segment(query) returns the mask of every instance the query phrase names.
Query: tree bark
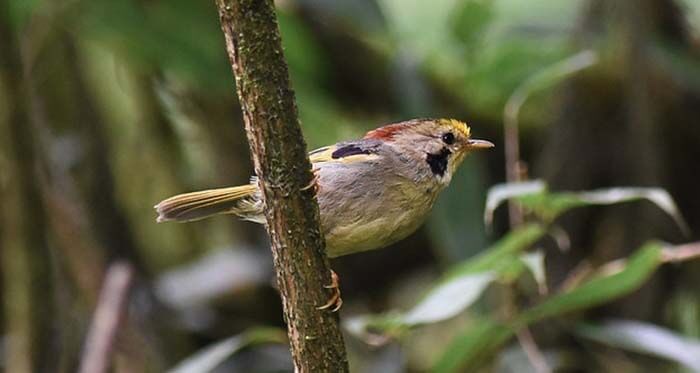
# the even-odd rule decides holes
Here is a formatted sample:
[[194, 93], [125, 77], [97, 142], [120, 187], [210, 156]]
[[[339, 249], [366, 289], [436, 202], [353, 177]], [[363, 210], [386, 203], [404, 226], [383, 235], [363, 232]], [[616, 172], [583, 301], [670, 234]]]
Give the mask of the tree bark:
[[331, 283], [328, 260], [325, 254], [325, 242], [319, 226], [319, 210], [314, 195], [314, 188], [304, 188], [314, 181], [299, 123], [293, 91], [290, 84], [287, 65], [284, 59], [273, 2], [269, 0], [217, 0], [220, 19], [242, 109], [255, 170], [265, 203], [265, 213], [278, 284], [282, 299], [292, 355], [297, 372], [347, 372], [349, 368], [336, 313], [316, 309], [327, 301], [332, 293], [323, 285]]

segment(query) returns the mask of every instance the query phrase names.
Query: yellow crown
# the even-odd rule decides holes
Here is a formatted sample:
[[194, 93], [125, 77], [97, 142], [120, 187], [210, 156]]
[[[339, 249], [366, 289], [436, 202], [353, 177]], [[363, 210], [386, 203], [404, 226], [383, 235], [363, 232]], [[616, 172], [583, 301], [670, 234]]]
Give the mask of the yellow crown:
[[443, 125], [451, 127], [456, 131], [457, 131], [465, 137], [470, 139], [471, 132], [470, 127], [464, 122], [454, 119], [440, 119], [439, 122]]

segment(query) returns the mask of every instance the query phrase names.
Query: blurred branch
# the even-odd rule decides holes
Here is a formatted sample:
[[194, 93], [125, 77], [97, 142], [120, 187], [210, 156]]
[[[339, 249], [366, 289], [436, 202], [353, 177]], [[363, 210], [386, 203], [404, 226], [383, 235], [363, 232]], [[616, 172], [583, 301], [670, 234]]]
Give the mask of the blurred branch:
[[662, 252], [662, 260], [665, 262], [680, 262], [700, 258], [700, 242], [692, 242], [694, 243], [689, 243], [675, 246], [665, 247]]
[[87, 74], [87, 61], [79, 48], [78, 41], [67, 35], [62, 41], [67, 57], [68, 76], [74, 87], [76, 100], [81, 103], [76, 114], [77, 129], [84, 150], [77, 168], [78, 177], [76, 181], [92, 232], [100, 247], [105, 249], [105, 261], [110, 262], [124, 260], [128, 261], [134, 270], [133, 288], [141, 298], [124, 328], [124, 352], [127, 357], [125, 364], [140, 367], [146, 366], [154, 370], [162, 370], [161, 366], [174, 353], [171, 349], [183, 337], [165, 325], [164, 321], [170, 314], [170, 310], [166, 308], [154, 294], [150, 282], [150, 269], [143, 258], [143, 250], [130, 224], [126, 210], [119, 200], [117, 191], [116, 171], [111, 158], [114, 145], [108, 131], [109, 122], [99, 107], [97, 98]]
[[[545, 67], [524, 81], [511, 95], [506, 103], [503, 113], [506, 179], [508, 183], [522, 182], [527, 171], [526, 165], [520, 160], [519, 129], [518, 121], [520, 110], [530, 95], [536, 91], [552, 84], [571, 74], [593, 65], [597, 60], [597, 54], [590, 50], [585, 50], [553, 65]], [[528, 328], [523, 328], [516, 333], [517, 338], [533, 368], [539, 373], [552, 372]], [[511, 230], [523, 223], [523, 214], [521, 206], [515, 200], [509, 200], [508, 205]]]
[[[528, 326], [526, 325], [515, 331], [516, 338], [533, 370], [537, 373], [548, 373], [552, 372], [541, 350], [537, 344]], [[516, 302], [516, 289], [514, 283], [507, 283], [503, 290], [503, 303], [502, 310], [504, 319], [514, 319], [521, 313]]]
[[98, 304], [93, 317], [90, 329], [85, 342], [84, 351], [79, 371], [81, 373], [99, 373], [106, 372], [109, 367], [114, 344], [121, 322], [125, 316], [129, 291], [134, 279], [134, 271], [131, 265], [125, 262], [120, 261], [112, 264], [108, 269], [106, 273]]
[[529, 362], [537, 373], [549, 373], [553, 371], [549, 366], [543, 354], [534, 339], [528, 327], [524, 327], [517, 332], [516, 334], [518, 341], [526, 355]]
[[4, 324], [7, 344], [3, 352], [5, 359], [3, 369], [8, 372], [47, 372], [56, 363], [59, 353], [52, 321], [55, 306], [52, 294], [52, 276], [51, 255], [45, 229], [46, 217], [39, 189], [40, 180], [37, 176], [37, 149], [28, 111], [26, 88], [23, 73], [18, 37], [12, 29], [6, 2], [0, 2], [0, 44], [3, 50], [0, 54], [0, 86], [6, 92], [8, 116], [0, 120], [0, 161], [4, 166], [0, 181], [0, 194], [3, 198], [2, 209], [0, 213], [0, 236], [2, 240], [2, 255], [1, 259], [3, 280]]
[[77, 119], [82, 126], [81, 131], [81, 144], [84, 148], [85, 152], [80, 164], [80, 173], [82, 177], [79, 184], [82, 194], [87, 206], [88, 217], [97, 238], [107, 250], [108, 260], [121, 259], [126, 259], [133, 263], [137, 272], [145, 274], [147, 271], [124, 210], [117, 199], [113, 166], [110, 161], [111, 146], [106, 131], [106, 122], [98, 109], [94, 95], [90, 90], [85, 74], [83, 65], [74, 40], [67, 37], [62, 41], [69, 60], [68, 65], [70, 76], [74, 85], [80, 108]]
[[[506, 179], [509, 184], [521, 181], [526, 169], [520, 159], [519, 140], [519, 125], [518, 118], [521, 108], [529, 96], [538, 90], [549, 86], [574, 73], [584, 69], [596, 63], [598, 58], [596, 53], [590, 50], [585, 50], [550, 66], [546, 66], [523, 82], [511, 95], [506, 103], [503, 113], [506, 172]], [[511, 228], [522, 224], [522, 212], [517, 202], [509, 201], [509, 215]]]
[[[599, 267], [594, 267], [587, 261], [581, 262], [579, 266], [571, 272], [569, 276], [559, 288], [559, 293], [565, 293], [575, 288], [595, 274], [603, 274], [607, 275], [619, 272], [626, 266], [627, 259], [617, 259], [606, 263]], [[661, 263], [677, 263], [696, 259], [700, 259], [700, 242], [694, 242], [674, 246], [668, 245], [663, 247], [661, 253]]]
[[242, 109], [254, 164], [265, 206], [265, 213], [279, 289], [282, 297], [292, 355], [297, 372], [348, 372], [348, 367], [345, 349], [336, 314], [316, 309], [332, 295], [323, 286], [331, 283], [329, 262], [324, 253], [324, 240], [320, 227], [319, 212], [313, 189], [305, 187], [314, 182], [303, 136], [300, 129], [294, 95], [290, 85], [288, 70], [283, 54], [273, 1], [267, 0], [217, 0], [219, 15]]

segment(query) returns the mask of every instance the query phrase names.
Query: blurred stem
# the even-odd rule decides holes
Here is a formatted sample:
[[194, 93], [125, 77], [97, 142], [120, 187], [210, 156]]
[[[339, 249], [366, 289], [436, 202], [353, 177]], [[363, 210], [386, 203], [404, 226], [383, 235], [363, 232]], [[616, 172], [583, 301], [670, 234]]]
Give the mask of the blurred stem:
[[528, 327], [525, 327], [517, 331], [516, 335], [519, 343], [523, 349], [530, 363], [537, 373], [550, 373], [552, 370], [547, 363], [546, 359], [537, 345]]
[[[525, 80], [511, 95], [506, 103], [503, 113], [506, 179], [508, 183], [514, 183], [522, 181], [527, 168], [520, 158], [519, 139], [519, 123], [518, 119], [520, 110], [528, 98], [536, 91], [547, 87], [574, 73], [584, 69], [596, 63], [597, 59], [596, 53], [590, 50], [584, 50], [555, 64], [545, 67]], [[523, 221], [521, 206], [516, 201], [508, 201], [511, 229], [519, 226]]]
[[134, 279], [134, 272], [132, 266], [125, 262], [115, 262], [108, 269], [106, 273], [103, 286], [97, 308], [95, 311], [89, 333], [85, 341], [84, 352], [79, 371], [81, 373], [103, 373], [109, 368], [113, 349], [120, 325], [125, 316], [129, 293]]
[[[527, 326], [524, 326], [515, 332], [517, 339], [527, 358], [531, 365], [537, 373], [548, 373], [552, 371]], [[508, 283], [503, 287], [502, 300], [503, 298], [502, 314], [503, 320], [515, 320], [520, 313], [515, 300], [516, 296], [516, 287], [514, 283]]]
[[681, 262], [694, 259], [700, 258], [700, 242], [695, 242], [669, 247], [665, 247], [662, 252], [662, 258], [663, 262]]
[[81, 140], [86, 152], [81, 160], [82, 176], [80, 187], [88, 208], [89, 219], [97, 238], [108, 251], [108, 260], [121, 259], [128, 259], [135, 267], [139, 273], [146, 274], [146, 269], [124, 212], [117, 199], [112, 165], [110, 161], [110, 151], [111, 147], [105, 132], [106, 124], [96, 105], [94, 96], [90, 91], [84, 75], [84, 68], [81, 63], [74, 40], [67, 36], [63, 41], [64, 46], [69, 60], [67, 66], [76, 91], [77, 101], [81, 103], [77, 118], [82, 127]]
[[[562, 293], [570, 291], [595, 274], [609, 274], [621, 271], [627, 263], [627, 259], [619, 259], [610, 261], [599, 267], [595, 268], [591, 266], [589, 262], [581, 262], [581, 265], [571, 272], [571, 274], [561, 286], [559, 292]], [[663, 246], [661, 253], [661, 263], [677, 263], [700, 259], [700, 242], [693, 242], [674, 246]]]
[[314, 182], [303, 136], [300, 129], [294, 95], [290, 84], [287, 64], [284, 59], [274, 5], [271, 0], [217, 0], [219, 15], [242, 109], [255, 169], [265, 204], [265, 213], [278, 284], [283, 302], [295, 372], [349, 372], [343, 339], [339, 327], [337, 314], [317, 309], [333, 294], [323, 286], [331, 283], [329, 262], [325, 255], [325, 242], [320, 227], [319, 209], [314, 195], [314, 188], [306, 188]]
[[28, 116], [26, 90], [22, 80], [22, 72], [18, 41], [6, 17], [9, 13], [5, 2], [0, 4], [0, 43], [4, 51], [0, 54], [0, 80], [6, 89], [5, 95], [8, 99], [9, 114], [7, 121], [1, 122], [0, 132], [2, 157], [7, 164], [3, 171], [1, 189], [3, 201], [0, 225], [2, 241], [2, 269], [4, 290], [3, 295], [7, 338], [3, 355], [6, 359], [3, 367], [6, 372], [49, 372], [60, 352], [54, 350], [55, 335], [51, 321], [54, 309], [54, 302], [51, 295], [52, 281], [51, 255], [48, 245], [45, 229], [46, 220], [43, 203], [40, 196], [34, 137]]
[[108, 262], [127, 261], [134, 269], [134, 292], [140, 296], [140, 304], [133, 304], [133, 311], [121, 331], [119, 342], [119, 352], [126, 358], [121, 361], [127, 368], [145, 367], [149, 370], [160, 370], [172, 359], [178, 343], [182, 340], [182, 336], [168, 327], [164, 322], [172, 313], [157, 298], [149, 282], [151, 275], [148, 267], [142, 257], [142, 249], [136, 239], [124, 209], [121, 205], [117, 195], [115, 173], [111, 160], [113, 144], [108, 135], [108, 123], [98, 106], [85, 72], [83, 56], [77, 47], [77, 40], [67, 36], [63, 42], [67, 53], [69, 77], [75, 88], [76, 101], [81, 103], [77, 116], [84, 154], [81, 158], [78, 185], [88, 213], [88, 219], [96, 240], [106, 251], [105, 255]]
[[[520, 182], [527, 178], [527, 166], [520, 158], [519, 129], [519, 116], [520, 110], [528, 98], [536, 91], [547, 87], [574, 73], [593, 65], [597, 60], [597, 54], [590, 50], [584, 50], [555, 64], [545, 67], [525, 80], [511, 95], [506, 103], [503, 113], [506, 179], [508, 183], [515, 183]], [[551, 372], [529, 329], [525, 327], [517, 332], [517, 338], [533, 368], [539, 373]], [[508, 203], [510, 227], [513, 229], [521, 225], [524, 221], [522, 208], [519, 203], [509, 199]], [[514, 285], [507, 285], [510, 287], [506, 295], [509, 309], [514, 310], [516, 305], [514, 300], [515, 292]]]

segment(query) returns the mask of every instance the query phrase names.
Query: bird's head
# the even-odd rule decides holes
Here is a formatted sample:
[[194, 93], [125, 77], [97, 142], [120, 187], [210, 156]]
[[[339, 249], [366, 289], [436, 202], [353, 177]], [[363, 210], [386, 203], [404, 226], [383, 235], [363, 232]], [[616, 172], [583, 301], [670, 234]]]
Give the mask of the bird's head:
[[367, 133], [364, 139], [377, 139], [395, 147], [405, 156], [419, 160], [419, 167], [427, 167], [439, 183], [448, 184], [452, 176], [467, 154], [475, 150], [491, 148], [494, 144], [485, 140], [472, 139], [470, 127], [466, 123], [453, 119], [436, 119], [424, 118], [391, 124], [378, 128]]

